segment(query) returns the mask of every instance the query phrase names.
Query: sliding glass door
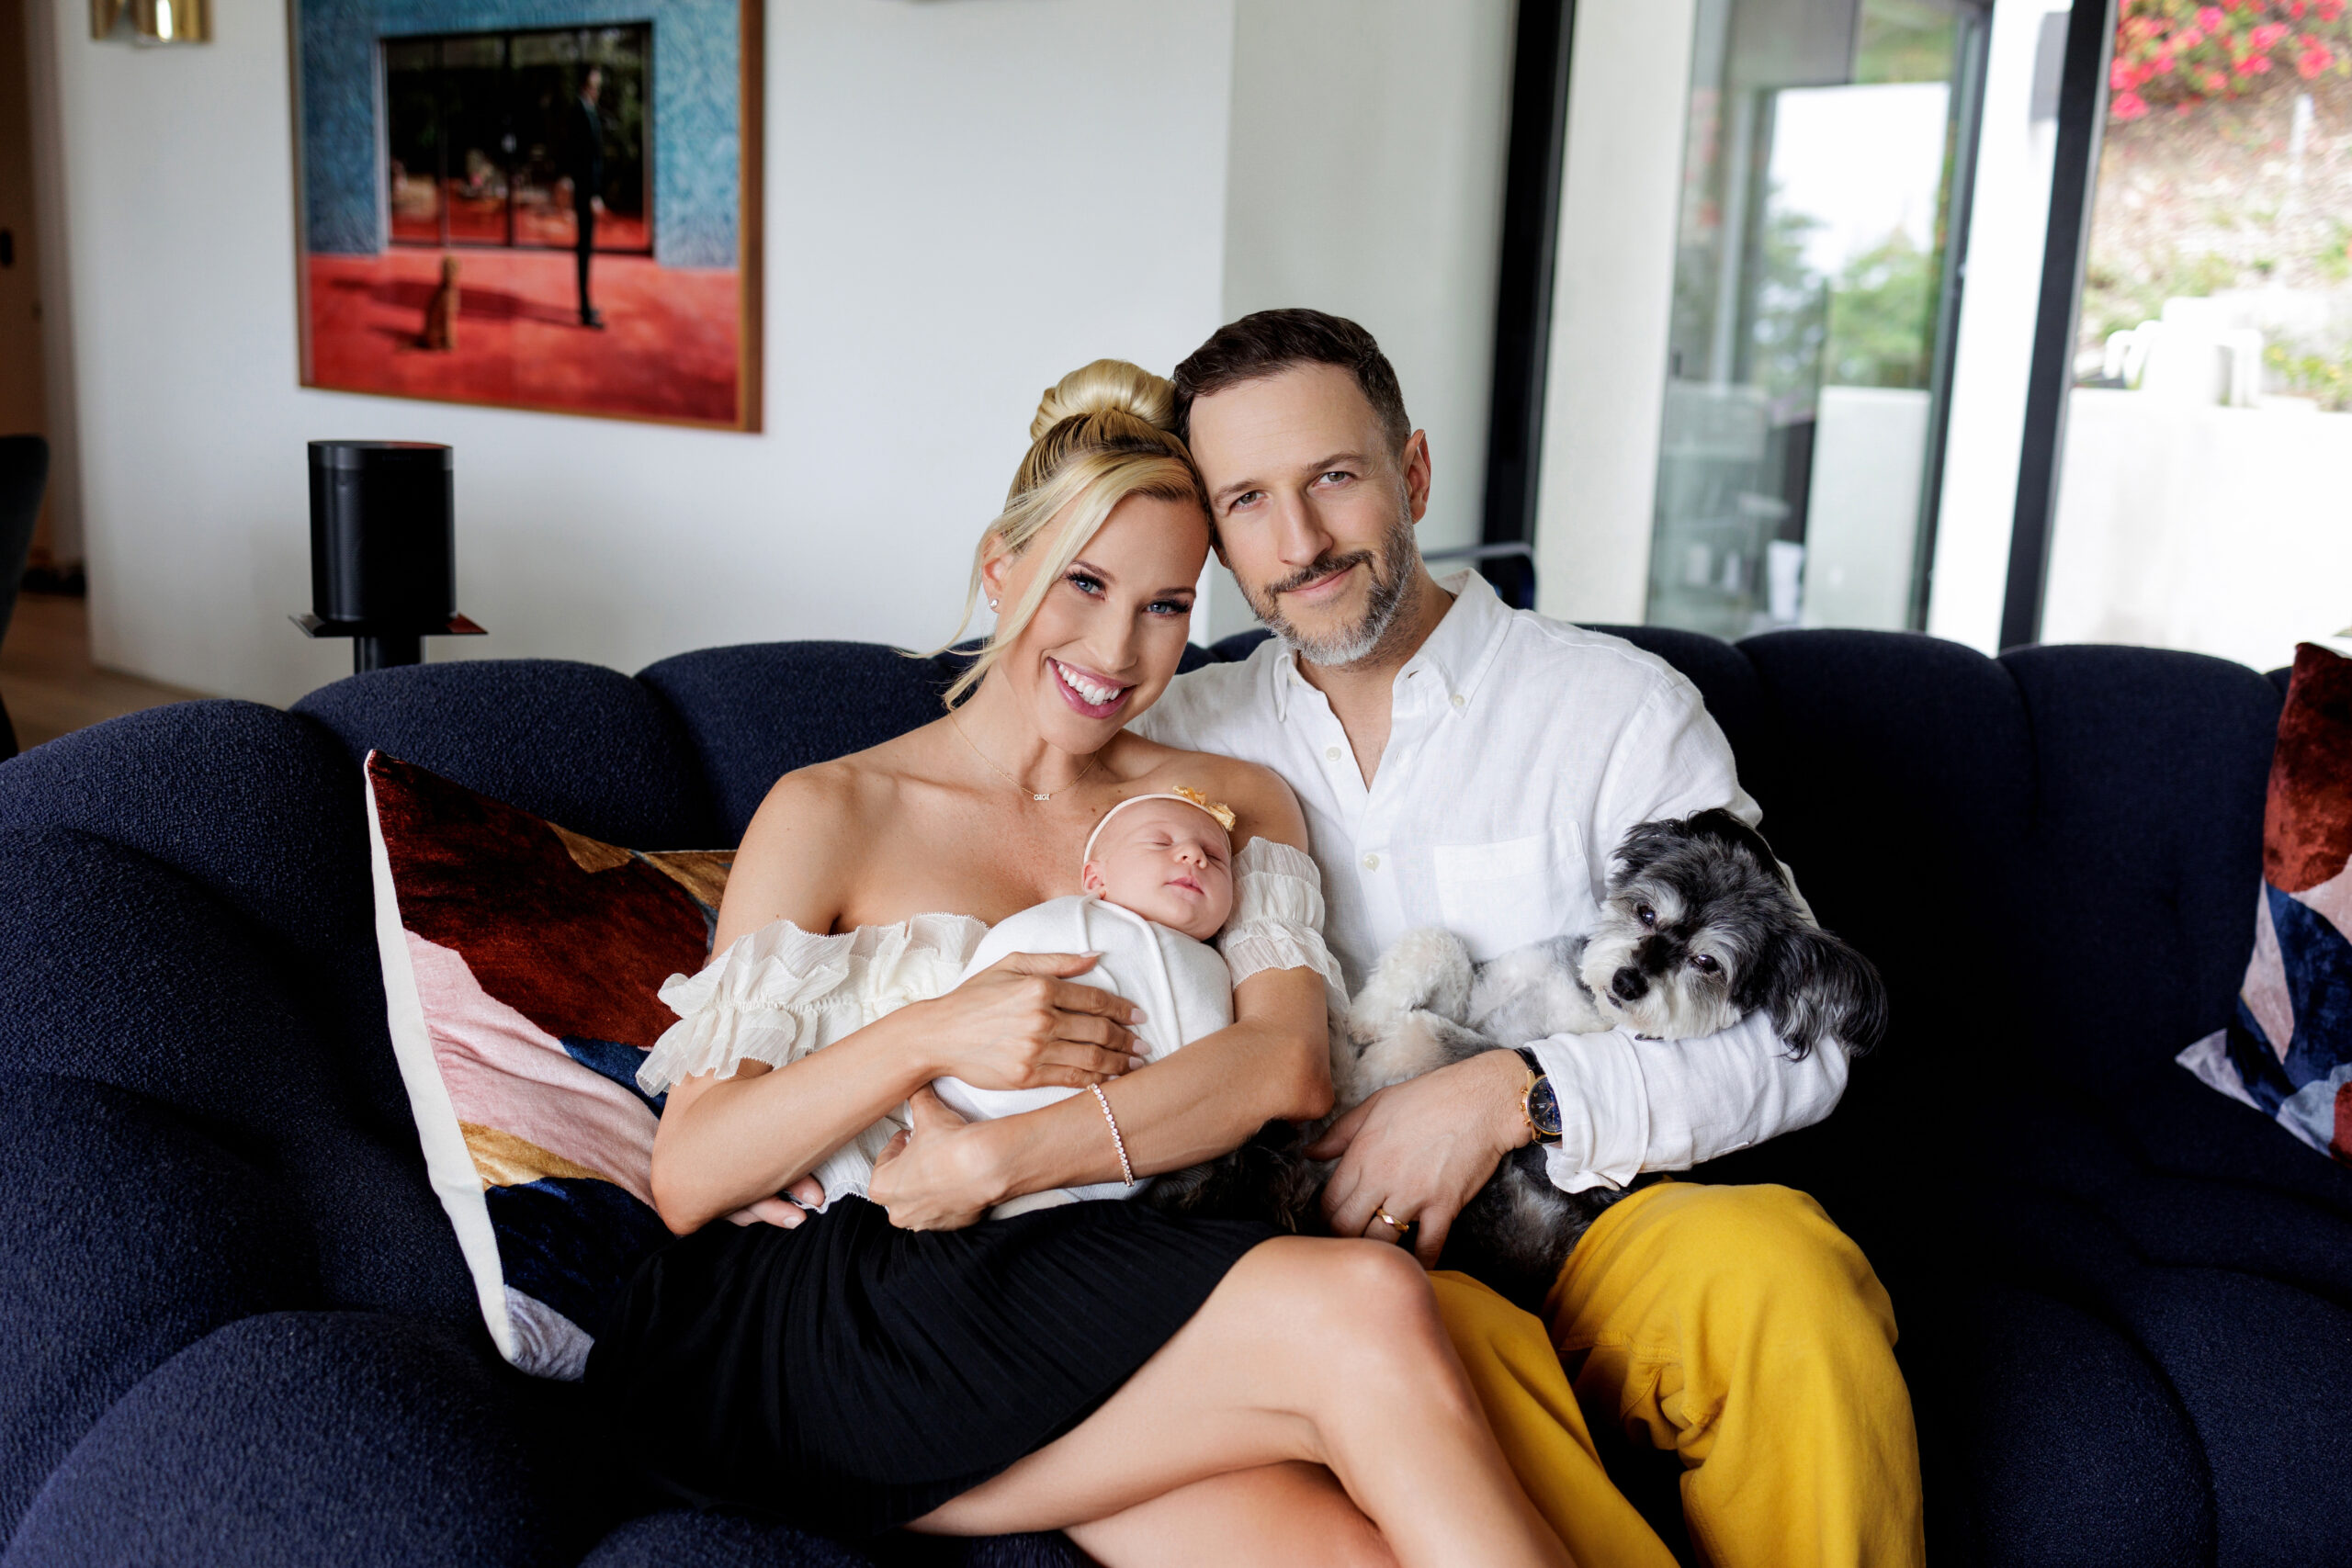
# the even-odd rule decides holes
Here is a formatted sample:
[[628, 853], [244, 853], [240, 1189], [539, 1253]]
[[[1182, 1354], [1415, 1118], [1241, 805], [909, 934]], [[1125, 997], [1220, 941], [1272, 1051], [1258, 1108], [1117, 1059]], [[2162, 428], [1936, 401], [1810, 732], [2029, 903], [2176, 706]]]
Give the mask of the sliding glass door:
[[1986, 9], [1967, 0], [1698, 0], [1649, 573], [1647, 620], [1730, 637], [1795, 625], [1901, 628], [1923, 626], [1959, 277], [1955, 193], [1966, 191], [1981, 86]]

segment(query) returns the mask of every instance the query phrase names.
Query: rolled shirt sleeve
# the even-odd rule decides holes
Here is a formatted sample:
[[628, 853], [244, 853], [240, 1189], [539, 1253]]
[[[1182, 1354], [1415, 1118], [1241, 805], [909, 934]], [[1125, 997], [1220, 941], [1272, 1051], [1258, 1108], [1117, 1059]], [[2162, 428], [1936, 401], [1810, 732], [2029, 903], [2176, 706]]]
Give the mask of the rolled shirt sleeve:
[[1679, 1170], [1825, 1119], [1841, 1099], [1849, 1068], [1845, 1052], [1833, 1047], [1815, 1051], [1801, 1061], [1791, 1061], [1767, 1018], [1753, 1015], [1728, 1030], [1704, 1038], [1670, 1042], [1636, 1039], [1624, 1030], [1581, 1035], [1558, 1035], [1532, 1044], [1556, 1094], [1563, 1127], [1560, 1143], [1545, 1151], [1547, 1175], [1564, 1191], [1622, 1187], [1644, 1170]]

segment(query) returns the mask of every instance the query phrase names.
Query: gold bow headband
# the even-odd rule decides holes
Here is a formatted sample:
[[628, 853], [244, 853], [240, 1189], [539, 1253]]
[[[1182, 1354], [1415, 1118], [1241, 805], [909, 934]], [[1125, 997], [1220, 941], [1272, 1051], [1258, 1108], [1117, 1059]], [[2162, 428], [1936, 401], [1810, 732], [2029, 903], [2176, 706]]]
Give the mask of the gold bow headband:
[[1159, 799], [1180, 801], [1210, 815], [1229, 836], [1237, 820], [1236, 814], [1228, 805], [1210, 800], [1203, 792], [1180, 784], [1169, 791], [1134, 795], [1114, 805], [1098, 822], [1087, 840], [1081, 854], [1081, 867], [1091, 860], [1091, 852], [1102, 832], [1119, 811], [1141, 802]]

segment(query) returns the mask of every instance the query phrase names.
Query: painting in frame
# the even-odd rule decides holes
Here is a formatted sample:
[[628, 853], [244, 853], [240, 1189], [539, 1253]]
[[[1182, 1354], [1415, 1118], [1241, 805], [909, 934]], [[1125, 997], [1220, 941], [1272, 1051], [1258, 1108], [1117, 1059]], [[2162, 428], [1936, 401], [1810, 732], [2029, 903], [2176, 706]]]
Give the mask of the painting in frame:
[[291, 0], [301, 384], [313, 388], [747, 431], [759, 429], [761, 0]]

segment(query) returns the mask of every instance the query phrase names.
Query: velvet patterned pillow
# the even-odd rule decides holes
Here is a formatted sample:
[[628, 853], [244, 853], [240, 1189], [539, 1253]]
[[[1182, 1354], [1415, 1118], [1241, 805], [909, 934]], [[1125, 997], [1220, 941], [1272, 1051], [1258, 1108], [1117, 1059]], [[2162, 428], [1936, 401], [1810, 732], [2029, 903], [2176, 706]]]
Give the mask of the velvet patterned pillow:
[[2231, 1027], [2183, 1051], [2178, 1060], [2208, 1083], [2272, 1116], [2297, 1138], [2345, 1163], [2352, 1163], [2352, 660], [2319, 645], [2300, 647], [2280, 722], [2265, 814], [2264, 877], [2256, 915], [2256, 943]]
[[509, 1362], [535, 1375], [577, 1380], [592, 1343], [590, 1326], [603, 1297], [669, 1235], [651, 1205], [650, 1153], [662, 1101], [642, 1096], [633, 1080], [641, 1059], [673, 1018], [655, 994], [665, 978], [703, 966], [731, 852], [640, 853], [584, 838], [410, 764], [372, 752], [366, 764], [377, 930], [392, 1042], [418, 1127], [430, 1179], [456, 1229], [492, 1337]]

